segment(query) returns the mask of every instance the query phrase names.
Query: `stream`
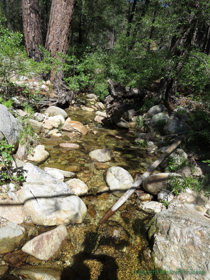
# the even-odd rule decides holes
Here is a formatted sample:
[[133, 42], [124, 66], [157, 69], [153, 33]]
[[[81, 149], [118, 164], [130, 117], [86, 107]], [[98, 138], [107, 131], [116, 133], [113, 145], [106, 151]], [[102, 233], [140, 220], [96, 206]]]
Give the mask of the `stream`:
[[[124, 279], [154, 279], [150, 273], [154, 268], [150, 253], [150, 245], [147, 236], [146, 225], [152, 216], [138, 209], [139, 199], [134, 195], [105, 223], [99, 226], [99, 221], [118, 199], [122, 193], [112, 193], [108, 191], [105, 179], [105, 173], [108, 168], [112, 166], [119, 166], [124, 168], [134, 177], [137, 172], [143, 173], [151, 164], [156, 159], [155, 155], [148, 154], [146, 149], [134, 143], [134, 133], [121, 129], [108, 129], [104, 128], [99, 124], [93, 121], [95, 113], [80, 110], [74, 111], [67, 109], [66, 112], [71, 119], [79, 121], [88, 126], [90, 130], [86, 136], [81, 137], [63, 132], [61, 138], [41, 138], [40, 142], [45, 145], [46, 149], [50, 154], [49, 159], [39, 166], [40, 168], [51, 167], [71, 171], [76, 173], [76, 177], [86, 183], [89, 189], [88, 194], [81, 198], [87, 206], [88, 212], [82, 224], [68, 225], [69, 239], [64, 243], [60, 254], [55, 258], [48, 261], [39, 261], [33, 257], [28, 264], [35, 266], [56, 268], [63, 271], [61, 279], [69, 279], [73, 280], [80, 279], [86, 280], [107, 279], [117, 280]], [[105, 148], [105, 147], [110, 149], [114, 155], [111, 161], [101, 164], [94, 163], [89, 156], [89, 152], [96, 149]], [[80, 149], [76, 150], [66, 150], [59, 147], [59, 143], [72, 142], [79, 144]], [[138, 271], [149, 271], [140, 276]]]

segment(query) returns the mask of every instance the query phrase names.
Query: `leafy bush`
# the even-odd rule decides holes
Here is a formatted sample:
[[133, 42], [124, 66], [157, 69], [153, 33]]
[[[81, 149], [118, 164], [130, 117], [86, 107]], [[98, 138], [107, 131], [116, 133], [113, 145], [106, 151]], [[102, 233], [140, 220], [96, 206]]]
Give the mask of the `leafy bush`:
[[207, 179], [205, 178], [200, 180], [191, 176], [192, 177], [186, 177], [181, 179], [177, 177], [174, 177], [171, 181], [170, 183], [172, 184], [172, 192], [176, 195], [177, 195], [182, 192], [185, 192], [187, 188], [191, 189], [197, 192], [202, 192], [207, 196], [209, 196], [210, 193], [210, 189], [208, 185], [206, 185]]
[[67, 62], [63, 65], [63, 69], [65, 73], [65, 81], [68, 85], [71, 90], [82, 91], [91, 91], [97, 94], [102, 100], [108, 94], [107, 83], [107, 55], [100, 51], [94, 53], [90, 53], [87, 48], [87, 51], [82, 58], [78, 59], [74, 56], [62, 56]]
[[187, 87], [197, 94], [200, 94], [207, 90], [209, 93], [210, 77], [210, 58], [207, 54], [193, 50], [193, 51], [190, 52], [188, 57], [183, 67], [178, 75], [179, 80], [179, 84], [180, 84], [185, 87]]
[[1, 171], [1, 178], [0, 176], [1, 184], [2, 184], [6, 183], [10, 181], [16, 185], [20, 186], [19, 185], [24, 181], [24, 179], [23, 175], [17, 172], [17, 173], [18, 174], [14, 175], [11, 169], [12, 167], [12, 163], [16, 161], [14, 159], [12, 155], [12, 154], [14, 150], [14, 145], [8, 143], [8, 142], [5, 136], [3, 138], [0, 144], [0, 165], [4, 166], [3, 167], [3, 171]]
[[210, 123], [210, 116], [208, 112], [203, 109], [197, 109], [199, 110], [192, 111], [190, 115], [189, 116], [189, 130], [187, 140], [189, 144], [195, 147], [201, 147], [205, 148], [205, 147], [209, 146], [210, 140], [210, 129], [209, 131]]

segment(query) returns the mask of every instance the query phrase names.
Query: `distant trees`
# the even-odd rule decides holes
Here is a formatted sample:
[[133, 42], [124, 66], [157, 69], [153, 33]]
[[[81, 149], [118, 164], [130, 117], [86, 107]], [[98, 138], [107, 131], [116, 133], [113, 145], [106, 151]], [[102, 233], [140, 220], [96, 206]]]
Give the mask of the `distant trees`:
[[166, 70], [165, 75], [161, 82], [159, 93], [161, 98], [167, 98], [177, 92], [180, 78], [184, 75], [186, 80], [191, 76], [184, 71], [190, 71], [192, 74], [192, 69], [189, 69], [189, 64], [194, 64], [199, 70], [199, 64], [206, 64], [208, 69], [208, 63], [203, 57], [202, 53], [209, 54], [210, 50], [210, 3], [207, 1], [195, 0], [197, 1], [187, 0], [181, 3], [177, 1], [173, 0], [169, 2], [169, 7], [166, 8], [166, 16], [173, 13], [173, 27], [172, 22], [170, 23], [171, 35], [170, 46], [168, 49], [168, 57], [171, 61], [171, 63]]
[[[87, 0], [23, 0], [23, 18], [26, 47], [28, 55], [39, 62], [42, 58], [37, 46], [43, 43], [53, 56], [63, 60], [57, 56], [56, 52], [70, 55], [64, 75], [60, 70], [57, 77], [60, 82], [65, 75], [72, 82], [78, 80], [76, 88], [81, 84], [85, 84], [88, 79], [95, 88], [96, 78], [100, 76], [100, 88], [108, 88], [105, 81], [109, 78], [117, 82], [121, 82], [128, 86], [141, 88], [150, 86], [153, 80], [161, 80], [159, 91], [159, 98], [166, 99], [177, 92], [180, 85], [187, 87], [194, 91], [210, 90], [210, 61], [210, 2], [201, 0], [186, 0], [182, 1], [172, 0], [99, 0], [95, 1]], [[6, 25], [9, 29], [22, 31], [20, 24], [22, 20], [21, 5], [21, 0], [0, 0], [1, 8], [7, 19]], [[56, 79], [54, 72], [52, 79]], [[28, 32], [29, 28], [33, 32]]]

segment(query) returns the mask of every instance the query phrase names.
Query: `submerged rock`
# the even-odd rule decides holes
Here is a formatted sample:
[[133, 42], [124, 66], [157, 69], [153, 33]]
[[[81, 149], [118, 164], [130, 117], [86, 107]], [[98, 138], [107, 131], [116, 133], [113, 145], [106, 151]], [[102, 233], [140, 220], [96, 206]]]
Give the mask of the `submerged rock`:
[[64, 225], [61, 225], [56, 228], [47, 232], [43, 233], [29, 241], [22, 247], [22, 251], [31, 255], [38, 259], [43, 260], [48, 260], [59, 251], [61, 245], [68, 235], [68, 231]]
[[97, 149], [93, 151], [92, 150], [89, 154], [90, 158], [94, 161], [102, 162], [106, 162], [111, 160], [112, 154], [110, 150], [106, 148], [104, 149]]
[[62, 125], [62, 130], [67, 131], [73, 131], [75, 130], [79, 132], [84, 135], [86, 135], [88, 132], [88, 130], [81, 122], [77, 121], [72, 121], [69, 117], [65, 122], [63, 126]]
[[110, 190], [115, 191], [126, 190], [130, 188], [133, 184], [133, 179], [129, 172], [126, 170], [120, 167], [112, 167], [108, 169], [106, 176], [106, 181], [110, 189]]
[[[26, 260], [28, 256], [29, 255], [25, 253], [21, 250], [17, 250], [17, 251], [9, 253], [4, 256], [4, 261], [11, 266], [16, 267], [18, 267], [22, 265]], [[1, 277], [1, 272], [0, 275]]]
[[10, 268], [6, 265], [0, 265], [0, 277], [4, 276], [9, 269]]
[[72, 150], [78, 149], [81, 147], [77, 144], [73, 143], [60, 143], [59, 145], [60, 147], [65, 149]]
[[26, 276], [28, 279], [35, 280], [60, 280], [62, 272], [59, 270], [54, 269], [50, 267], [37, 267], [39, 266], [34, 267], [30, 267], [26, 266], [28, 267], [22, 267], [15, 270], [12, 272], [16, 275], [21, 276], [25, 278]]

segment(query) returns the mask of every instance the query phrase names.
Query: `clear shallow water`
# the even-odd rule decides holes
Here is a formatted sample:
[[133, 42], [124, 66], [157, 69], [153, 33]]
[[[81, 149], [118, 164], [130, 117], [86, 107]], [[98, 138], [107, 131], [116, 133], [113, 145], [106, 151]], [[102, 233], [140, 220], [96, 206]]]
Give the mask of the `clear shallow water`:
[[[83, 111], [67, 111], [72, 120], [76, 120], [88, 125], [91, 130], [86, 136], [81, 137], [66, 135], [63, 139], [53, 138], [40, 140], [50, 154], [49, 159], [39, 167], [55, 167], [60, 169], [74, 171], [77, 177], [86, 183], [89, 189], [88, 196], [81, 197], [88, 209], [88, 213], [82, 224], [71, 225], [68, 227], [69, 237], [63, 247], [62, 252], [57, 259], [40, 263], [43, 266], [58, 268], [63, 270], [63, 277], [60, 279], [86, 279], [90, 280], [97, 279], [153, 279], [150, 274], [140, 275], [134, 273], [134, 270], [150, 271], [154, 269], [152, 261], [149, 252], [149, 244], [147, 239], [146, 224], [152, 217], [138, 209], [138, 202], [134, 194], [109, 220], [105, 224], [99, 225], [98, 223], [101, 218], [112, 206], [116, 202], [118, 198], [111, 193], [107, 192], [98, 194], [98, 191], [107, 186], [104, 179], [106, 170], [98, 170], [92, 161], [89, 156], [89, 152], [95, 149], [104, 148], [109, 148], [113, 154], [113, 158], [110, 162], [106, 163], [110, 166], [120, 166], [124, 168], [134, 176], [136, 172], [142, 172], [156, 159], [150, 157], [145, 150], [134, 143], [134, 134], [130, 133], [125, 130], [115, 130], [100, 128], [93, 121], [95, 114]], [[68, 151], [57, 146], [64, 142], [73, 142], [80, 145], [80, 149]], [[117, 139], [119, 135], [122, 139]]]

